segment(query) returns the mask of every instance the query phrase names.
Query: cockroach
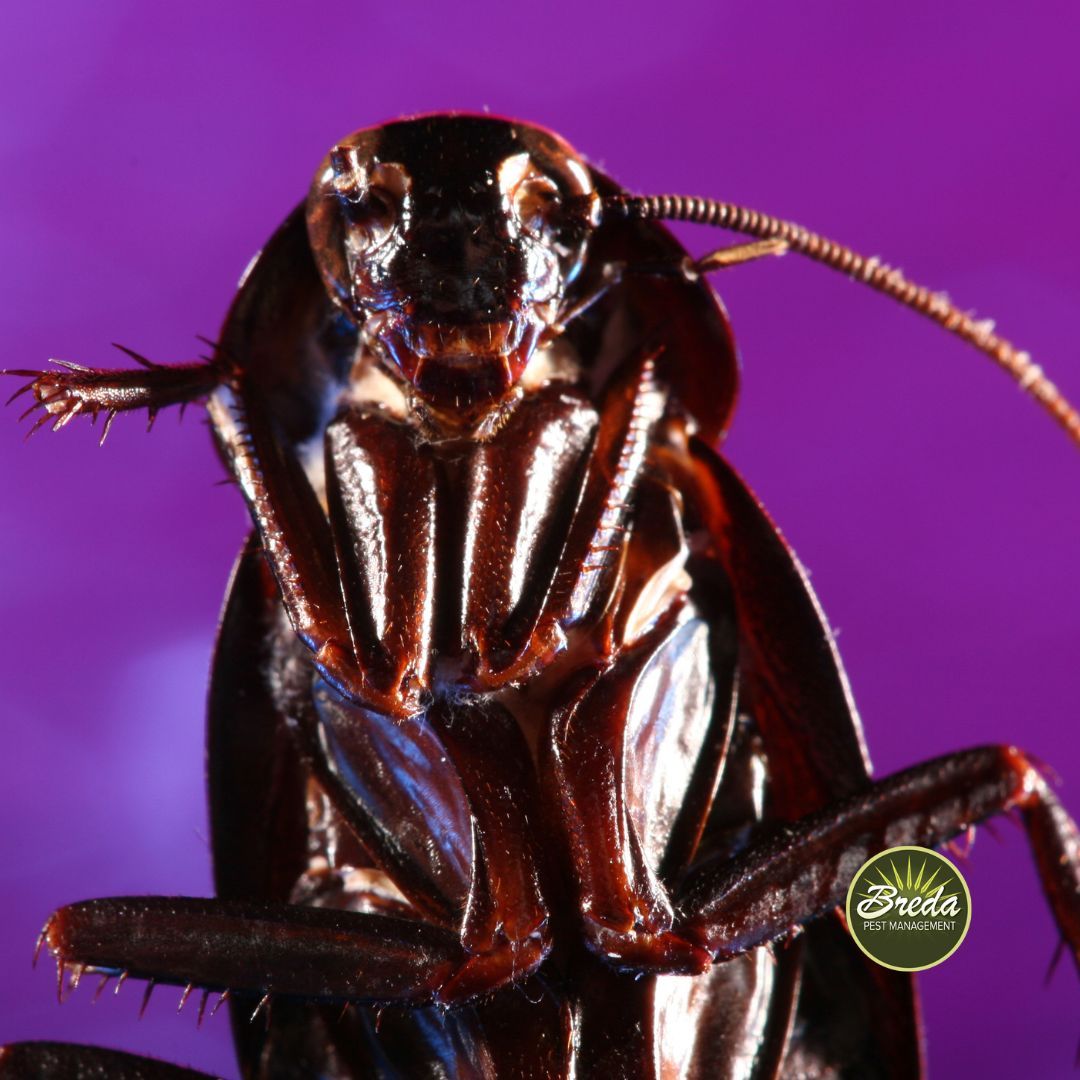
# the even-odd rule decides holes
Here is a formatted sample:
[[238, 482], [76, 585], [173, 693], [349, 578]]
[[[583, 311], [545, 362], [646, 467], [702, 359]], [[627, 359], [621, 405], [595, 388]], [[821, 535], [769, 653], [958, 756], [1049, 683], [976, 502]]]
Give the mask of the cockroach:
[[[756, 259], [797, 252], [896, 299], [988, 354], [1079, 442], [1080, 416], [1022, 351], [898, 271], [788, 222], [707, 198], [629, 195], [549, 131], [490, 117], [444, 114], [397, 121], [349, 135], [328, 153], [309, 191], [246, 273], [210, 357], [196, 364], [22, 371], [35, 427], [147, 410], [205, 400], [221, 457], [248, 505], [255, 528], [237, 563], [222, 618], [210, 687], [208, 769], [216, 898], [130, 896], [69, 904], [49, 917], [38, 945], [54, 956], [60, 980], [89, 973], [167, 983], [228, 998], [244, 1077], [913, 1077], [922, 1073], [922, 1039], [911, 977], [876, 965], [855, 947], [836, 912], [855, 870], [873, 853], [896, 844], [943, 845], [984, 819], [1014, 809], [1023, 822], [1052, 913], [1068, 950], [1080, 956], [1080, 837], [1034, 760], [1012, 746], [980, 746], [874, 780], [840, 660], [804, 571], [754, 496], [715, 449], [732, 410], [737, 375], [731, 330], [707, 274]], [[17, 1043], [0, 1052], [0, 1076], [201, 1076], [134, 1055], [60, 1043]], [[664, 229], [663, 220], [717, 226], [750, 238], [695, 259]]]

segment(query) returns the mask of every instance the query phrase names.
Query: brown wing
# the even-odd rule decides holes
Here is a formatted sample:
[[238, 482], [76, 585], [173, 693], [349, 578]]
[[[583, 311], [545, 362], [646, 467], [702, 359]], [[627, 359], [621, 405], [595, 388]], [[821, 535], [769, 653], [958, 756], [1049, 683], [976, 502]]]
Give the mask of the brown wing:
[[[767, 764], [769, 813], [784, 818], [798, 817], [867, 785], [869, 769], [861, 725], [823, 613], [801, 565], [768, 514], [733, 469], [700, 440], [692, 440], [688, 481], [694, 513], [712, 537], [715, 553], [731, 584], [739, 634], [747, 705], [760, 730]], [[921, 1073], [921, 1032], [915, 986], [912, 977], [883, 969], [861, 954], [835, 917], [806, 928], [802, 984], [789, 1063], [793, 1076], [823, 1065], [839, 1070], [839, 1076], [916, 1077]], [[717, 814], [725, 813], [718, 799]]]
[[321, 432], [328, 418], [325, 404], [336, 396], [354, 359], [358, 331], [336, 311], [318, 275], [309, 244], [304, 215], [304, 202], [294, 209], [248, 266], [222, 327], [217, 348], [218, 355], [252, 376], [281, 434], [294, 446]]

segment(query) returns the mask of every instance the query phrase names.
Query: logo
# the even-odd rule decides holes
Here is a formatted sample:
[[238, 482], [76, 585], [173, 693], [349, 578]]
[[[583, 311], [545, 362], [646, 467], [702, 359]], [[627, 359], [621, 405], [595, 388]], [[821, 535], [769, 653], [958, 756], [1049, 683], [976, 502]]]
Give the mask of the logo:
[[955, 865], [933, 850], [915, 846], [890, 847], [867, 861], [855, 875], [847, 894], [846, 911], [847, 925], [859, 948], [878, 964], [896, 970], [911, 972], [927, 969], [941, 963], [959, 947], [970, 927], [971, 901], [968, 885]]

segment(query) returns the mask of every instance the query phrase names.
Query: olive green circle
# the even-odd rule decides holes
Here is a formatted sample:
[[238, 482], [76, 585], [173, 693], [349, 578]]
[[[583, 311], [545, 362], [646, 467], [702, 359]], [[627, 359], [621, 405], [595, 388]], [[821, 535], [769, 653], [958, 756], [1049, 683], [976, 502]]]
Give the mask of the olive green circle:
[[[899, 971], [912, 972], [929, 969], [941, 963], [955, 952], [966, 936], [971, 922], [971, 898], [967, 883], [956, 865], [934, 850], [914, 845], [904, 845], [887, 849], [868, 859], [854, 876], [848, 890], [845, 911], [848, 929], [860, 950], [881, 966]], [[956, 916], [946, 918], [939, 915], [909, 915], [889, 912], [879, 918], [866, 918], [853, 911], [853, 899], [871, 885], [880, 887], [883, 881], [889, 882], [894, 894], [907, 900], [917, 894], [926, 897], [925, 881], [952, 884], [941, 876], [950, 871], [961, 887], [953, 892], [960, 910]], [[917, 926], [926, 922], [942, 924], [932, 928]], [[899, 853], [910, 853], [901, 861], [898, 857]], [[913, 889], [916, 880], [924, 887]]]

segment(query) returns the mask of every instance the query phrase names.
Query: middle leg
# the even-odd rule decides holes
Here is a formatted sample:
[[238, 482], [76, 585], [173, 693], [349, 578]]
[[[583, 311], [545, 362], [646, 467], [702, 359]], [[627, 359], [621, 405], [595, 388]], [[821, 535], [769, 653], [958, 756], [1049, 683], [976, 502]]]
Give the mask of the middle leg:
[[[257, 996], [282, 994], [315, 999], [342, 999], [371, 1004], [453, 1004], [527, 978], [543, 961], [551, 947], [547, 908], [540, 890], [539, 860], [528, 819], [538, 800], [529, 751], [513, 717], [495, 703], [468, 703], [435, 705], [428, 716], [436, 739], [417, 745], [407, 760], [411, 773], [394, 775], [401, 800], [448, 769], [455, 770], [467, 801], [466, 836], [471, 872], [467, 898], [457, 929], [427, 921], [415, 907], [409, 916], [271, 901], [141, 897], [94, 900], [63, 907], [51, 917], [42, 935], [63, 975], [65, 968], [127, 974], [160, 982], [242, 992]], [[359, 804], [338, 806], [346, 820], [369, 811]], [[363, 716], [354, 713], [343, 726], [362, 724]], [[393, 878], [394, 866], [378, 867]], [[425, 750], [434, 757], [420, 761]]]

